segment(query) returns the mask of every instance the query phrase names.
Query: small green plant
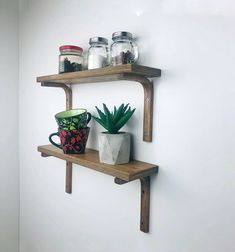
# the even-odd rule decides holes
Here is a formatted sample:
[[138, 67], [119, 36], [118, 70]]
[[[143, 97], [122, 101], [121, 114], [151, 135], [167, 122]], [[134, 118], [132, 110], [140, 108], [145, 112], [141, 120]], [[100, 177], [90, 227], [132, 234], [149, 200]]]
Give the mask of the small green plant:
[[121, 104], [118, 109], [115, 105], [113, 112], [110, 112], [110, 111], [104, 103], [103, 105], [103, 113], [96, 105], [96, 109], [99, 115], [99, 117], [97, 117], [93, 116], [94, 119], [100, 124], [111, 134], [118, 134], [118, 132], [127, 122], [133, 114], [135, 110], [136, 109], [131, 110], [131, 108], [128, 103], [127, 105]]

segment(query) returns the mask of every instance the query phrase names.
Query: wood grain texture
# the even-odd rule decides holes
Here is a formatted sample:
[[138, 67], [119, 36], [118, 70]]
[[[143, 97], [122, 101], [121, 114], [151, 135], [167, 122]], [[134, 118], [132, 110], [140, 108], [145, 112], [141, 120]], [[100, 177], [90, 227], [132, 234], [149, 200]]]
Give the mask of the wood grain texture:
[[73, 163], [95, 170], [115, 177], [128, 182], [137, 179], [148, 176], [152, 174], [157, 173], [159, 167], [156, 165], [143, 162], [134, 160], [127, 164], [117, 165], [112, 165], [104, 164], [99, 162], [99, 156], [97, 151], [90, 149], [86, 149], [86, 154], [71, 154], [73, 155], [64, 154], [61, 149], [57, 148], [51, 145], [38, 146], [38, 151], [45, 154], [49, 156], [53, 156], [69, 162]]
[[150, 177], [148, 176], [140, 179], [141, 185], [141, 204], [140, 223], [140, 230], [146, 233], [150, 232], [149, 231], [149, 222], [150, 204]]
[[143, 120], [143, 140], [147, 142], [151, 142], [152, 140], [152, 134], [153, 114], [153, 83], [147, 78], [146, 77], [135, 74], [124, 73], [120, 80], [123, 80], [134, 81], [139, 83], [142, 85], [144, 92], [144, 101]]
[[103, 68], [74, 72], [59, 74], [49, 75], [45, 76], [37, 77], [37, 82], [47, 82], [54, 83], [73, 84], [86, 83], [97, 82], [102, 82], [109, 81], [118, 80], [121, 78], [122, 74], [127, 73], [135, 74], [140, 76], [144, 76], [148, 78], [156, 77], [160, 77], [161, 75], [161, 71], [160, 69], [143, 66], [139, 65], [131, 64], [125, 64], [127, 65], [110, 66]]
[[66, 193], [67, 193], [71, 194], [72, 192], [72, 163], [67, 161], [66, 162], [66, 170], [65, 185], [65, 189]]
[[127, 181], [125, 181], [119, 178], [114, 178], [114, 183], [119, 184], [117, 185], [121, 185], [127, 183]]

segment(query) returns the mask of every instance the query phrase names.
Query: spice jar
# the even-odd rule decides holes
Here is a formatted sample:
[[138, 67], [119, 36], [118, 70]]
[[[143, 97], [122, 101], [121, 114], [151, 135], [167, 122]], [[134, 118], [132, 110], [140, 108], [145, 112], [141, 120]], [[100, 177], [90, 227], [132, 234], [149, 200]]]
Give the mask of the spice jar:
[[81, 47], [70, 45], [64, 45], [59, 47], [60, 52], [59, 59], [59, 73], [71, 72], [80, 71], [82, 70], [83, 62], [83, 58], [82, 54], [83, 50]]
[[107, 44], [108, 46], [108, 41], [106, 38], [100, 37], [93, 37], [92, 39], [91, 37], [89, 41], [90, 47], [88, 51], [88, 69], [93, 69], [100, 68], [104, 67], [108, 65], [108, 51]]
[[112, 35], [113, 44], [111, 46], [111, 63], [112, 65], [129, 64], [134, 63], [137, 61], [138, 57], [138, 49], [137, 45], [133, 42], [132, 35], [131, 33], [122, 31], [118, 31], [120, 32], [114, 32]]

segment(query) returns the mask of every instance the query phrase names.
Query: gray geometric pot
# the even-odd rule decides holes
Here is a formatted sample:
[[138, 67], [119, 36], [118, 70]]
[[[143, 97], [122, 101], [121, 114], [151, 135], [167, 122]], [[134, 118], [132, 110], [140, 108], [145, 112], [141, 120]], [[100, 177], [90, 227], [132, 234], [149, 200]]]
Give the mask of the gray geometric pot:
[[124, 132], [117, 134], [109, 134], [104, 132], [99, 135], [99, 154], [100, 162], [114, 165], [117, 164], [124, 164], [129, 162], [130, 158], [130, 137], [131, 137], [129, 133]]

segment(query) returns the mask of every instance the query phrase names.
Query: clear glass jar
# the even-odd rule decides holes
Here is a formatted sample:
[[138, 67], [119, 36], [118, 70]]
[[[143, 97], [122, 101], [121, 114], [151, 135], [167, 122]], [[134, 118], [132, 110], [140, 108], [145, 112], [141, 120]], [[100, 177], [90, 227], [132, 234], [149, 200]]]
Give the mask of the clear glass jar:
[[138, 58], [138, 49], [137, 45], [133, 42], [132, 35], [131, 33], [122, 31], [118, 31], [120, 32], [114, 32], [112, 35], [112, 40], [114, 41], [111, 46], [111, 63], [112, 65], [131, 64], [136, 62]]
[[93, 37], [92, 39], [91, 37], [89, 41], [90, 47], [88, 51], [88, 60], [87, 58], [88, 69], [93, 69], [100, 68], [104, 67], [108, 65], [108, 49], [107, 44], [108, 46], [108, 41], [106, 38], [100, 37]]
[[81, 47], [70, 45], [64, 45], [59, 47], [60, 52], [59, 59], [59, 73], [81, 71], [83, 67], [83, 55], [82, 57], [83, 50]]

